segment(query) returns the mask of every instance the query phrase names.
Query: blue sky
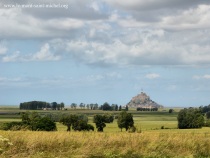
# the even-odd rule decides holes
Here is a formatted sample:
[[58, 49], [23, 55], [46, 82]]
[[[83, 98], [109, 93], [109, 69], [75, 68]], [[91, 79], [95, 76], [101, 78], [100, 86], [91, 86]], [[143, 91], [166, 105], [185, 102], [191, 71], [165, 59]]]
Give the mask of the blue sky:
[[[106, 102], [124, 105], [128, 103], [132, 97], [140, 93], [142, 89], [156, 102], [165, 106], [197, 106], [210, 104], [209, 96], [210, 90], [210, 1], [206, 0], [199, 1], [195, 0], [152, 0], [148, 1], [136, 0], [125, 1], [115, 0], [47, 0], [43, 1], [39, 0], [12, 0], [0, 2], [0, 105], [17, 105], [21, 102], [36, 100], [51, 102], [64, 102], [67, 106], [73, 103], [97, 103], [102, 104]], [[52, 8], [46, 6], [51, 4]], [[27, 7], [28, 3], [32, 7]]]

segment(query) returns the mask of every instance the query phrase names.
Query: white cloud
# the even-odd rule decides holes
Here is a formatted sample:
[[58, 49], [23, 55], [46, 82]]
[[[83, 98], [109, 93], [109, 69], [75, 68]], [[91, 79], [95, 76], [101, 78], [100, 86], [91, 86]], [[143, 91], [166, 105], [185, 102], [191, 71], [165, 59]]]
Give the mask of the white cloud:
[[193, 79], [198, 79], [196, 80], [203, 79], [210, 79], [210, 75], [208, 74], [206, 74], [201, 76], [197, 75], [195, 75], [194, 74]]
[[56, 55], [55, 55], [50, 51], [50, 47], [48, 43], [47, 43], [42, 46], [40, 51], [35, 53], [36, 54], [30, 54], [28, 55], [22, 54], [18, 51], [14, 52], [13, 54], [9, 54], [3, 57], [2, 60], [4, 62], [17, 62], [22, 61], [20, 62], [36, 61], [55, 61], [60, 60], [60, 56]]
[[210, 23], [208, 19], [210, 19], [210, 5], [199, 5], [198, 7], [189, 9], [184, 11], [178, 15], [174, 15], [166, 16], [162, 18], [162, 22], [160, 22], [159, 26], [165, 28], [176, 29], [180, 30], [184, 29], [188, 29], [207, 28], [207, 30], [210, 26]]
[[[15, 61], [35, 61], [58, 60], [62, 58], [61, 55], [88, 64], [109, 65], [206, 65], [210, 63], [210, 48], [209, 44], [210, 36], [209, 24], [210, 14], [210, 6], [206, 5], [197, 5], [203, 2], [191, 1], [187, 0], [184, 2], [180, 0], [176, 1], [158, 0], [157, 1], [151, 0], [145, 2], [136, 0], [123, 2], [117, 0], [101, 2], [97, 1], [77, 1], [71, 0], [72, 7], [80, 2], [82, 7], [88, 10], [80, 10], [82, 15], [87, 12], [92, 16], [97, 15], [97, 18], [93, 17], [93, 19], [87, 17], [72, 15], [78, 13], [73, 7], [71, 11], [71, 15], [67, 16], [61, 15], [59, 10], [54, 10], [54, 13], [59, 12], [57, 16], [48, 16], [44, 18], [34, 15], [39, 11], [43, 11], [36, 9], [34, 13], [28, 10], [15, 8], [11, 9], [0, 9], [0, 14], [1, 22], [5, 24], [0, 26], [0, 33], [2, 38], [19, 39], [46, 39], [46, 43], [39, 51], [32, 54], [23, 54], [17, 51], [15, 53], [5, 55], [6, 48], [0, 46], [0, 54], [3, 54], [2, 61], [6, 62]], [[140, 8], [149, 7], [147, 11], [141, 9], [141, 13], [146, 13], [151, 10], [159, 10], [163, 4], [164, 9], [166, 6], [165, 14], [153, 14], [159, 17], [157, 21], [146, 21], [138, 19], [134, 13]], [[109, 13], [109, 18], [105, 18], [98, 16], [100, 11]], [[179, 8], [179, 11], [173, 13], [167, 14], [171, 7]], [[59, 38], [59, 42], [52, 42], [54, 38]], [[61, 52], [60, 57], [54, 52]], [[107, 5], [110, 4], [117, 8], [113, 8]], [[184, 3], [185, 7], [181, 7]], [[28, 12], [32, 14], [25, 14]]]
[[150, 0], [144, 1], [136, 0], [128, 1], [114, 0], [116, 1], [110, 0], [106, 0], [106, 2], [116, 7], [125, 9], [126, 10], [131, 10], [140, 12], [143, 10], [156, 10], [169, 8], [170, 9], [174, 8], [179, 9], [184, 8], [188, 8], [188, 7], [197, 5], [201, 3], [204, 4], [209, 4], [209, 1], [207, 0], [200, 1], [194, 0], [184, 0], [186, 1], [180, 0], [169, 0], [171, 1], [165, 0]]
[[[204, 65], [209, 64], [210, 60], [210, 47], [208, 46], [207, 39], [204, 40], [202, 39], [198, 42], [194, 44], [194, 41], [197, 41], [198, 38], [203, 36], [206, 32], [201, 33], [197, 36], [192, 37], [191, 32], [184, 34], [185, 38], [179, 34], [175, 33], [173, 34], [166, 32], [162, 30], [147, 30], [137, 31], [132, 29], [131, 31], [125, 31], [121, 37], [110, 37], [108, 42], [101, 41], [97, 41], [85, 39], [81, 40], [61, 40], [57, 43], [53, 44], [55, 46], [57, 45], [62, 46], [61, 50], [65, 50], [68, 55], [82, 62], [87, 64], [116, 65]], [[91, 34], [91, 37], [95, 35], [94, 30]], [[171, 41], [168, 39], [173, 39], [175, 38], [177, 39]], [[203, 44], [199, 44], [200, 41]]]
[[72, 34], [77, 29], [79, 29], [84, 26], [84, 22], [82, 20], [70, 18], [61, 18], [47, 19], [43, 19], [37, 18], [25, 13], [23, 13], [21, 9], [16, 8], [13, 8], [9, 9], [0, 9], [0, 14], [1, 22], [5, 24], [6, 25], [0, 25], [0, 31], [1, 37], [8, 38], [38, 38], [43, 38], [62, 37], [66, 37], [71, 36], [65, 32], [67, 31], [72, 31]]
[[32, 56], [32, 60], [39, 61], [55, 61], [60, 59], [60, 56], [57, 56], [51, 53], [49, 44], [47, 42], [45, 45], [41, 47], [41, 50]]
[[0, 42], [0, 55], [2, 55], [6, 54], [7, 50], [8, 50], [7, 47], [6, 47], [2, 45], [1, 44]]
[[15, 52], [11, 55], [4, 56], [2, 59], [3, 62], [12, 62], [19, 61], [21, 58], [20, 52], [18, 51]]
[[149, 79], [155, 79], [160, 78], [160, 75], [156, 73], [149, 73], [151, 74], [146, 74], [145, 77]]

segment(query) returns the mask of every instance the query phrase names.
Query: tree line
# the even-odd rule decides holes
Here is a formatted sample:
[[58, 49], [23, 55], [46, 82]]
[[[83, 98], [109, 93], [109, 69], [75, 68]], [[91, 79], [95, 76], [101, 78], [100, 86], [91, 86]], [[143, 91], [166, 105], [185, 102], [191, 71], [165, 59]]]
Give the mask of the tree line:
[[49, 109], [56, 110], [60, 110], [64, 109], [65, 106], [63, 102], [62, 101], [59, 105], [57, 102], [47, 103], [49, 102], [39, 101], [32, 101], [28, 102], [20, 103], [19, 108], [22, 110], [36, 110]]
[[158, 111], [158, 108], [156, 107], [151, 108], [137, 107], [137, 109], [135, 110], [140, 111]]
[[[75, 131], [90, 131], [90, 130], [94, 131], [94, 126], [88, 123], [88, 118], [86, 115], [82, 114], [69, 114], [65, 113], [60, 115], [48, 114], [42, 115], [36, 112], [22, 112], [21, 115], [21, 122], [12, 122], [4, 123], [2, 127], [0, 127], [4, 130], [22, 130], [43, 131], [57, 131], [56, 122], [59, 122], [66, 126], [68, 131], [74, 130]], [[135, 129], [134, 124], [133, 118], [132, 114], [125, 112], [127, 111], [122, 111], [122, 112], [118, 114], [117, 119], [118, 126], [121, 130], [121, 132], [124, 127], [127, 130], [132, 128], [132, 130]], [[114, 120], [114, 116], [111, 114], [106, 113], [108, 114], [102, 114], [104, 115], [97, 114], [93, 116], [93, 123], [95, 123], [95, 126], [98, 132], [103, 132], [103, 130], [106, 126], [106, 123], [112, 123]]]
[[[19, 108], [22, 110], [41, 110], [46, 109], [59, 110], [63, 110], [65, 106], [65, 105], [62, 101], [60, 104], [56, 102], [48, 103], [49, 102], [39, 101], [29, 101], [31, 102], [26, 102], [20, 103]], [[110, 104], [106, 102], [105, 103], [99, 106], [99, 104], [95, 103], [94, 105], [93, 103], [89, 104], [80, 103], [79, 105], [75, 103], [71, 103], [70, 108], [73, 109], [78, 109], [76, 108], [85, 109], [96, 110], [113, 111], [119, 111], [124, 110], [128, 111], [128, 106], [122, 107], [121, 105], [119, 106], [116, 104]]]

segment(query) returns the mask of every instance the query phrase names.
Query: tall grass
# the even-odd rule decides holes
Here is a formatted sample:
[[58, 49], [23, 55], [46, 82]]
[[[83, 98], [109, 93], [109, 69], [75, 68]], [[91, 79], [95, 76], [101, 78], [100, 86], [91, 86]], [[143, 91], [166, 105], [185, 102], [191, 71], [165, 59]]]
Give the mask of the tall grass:
[[210, 133], [208, 132], [201, 133], [191, 132], [180, 133], [178, 132], [170, 132], [160, 132], [152, 131], [154, 132], [132, 133], [121, 132], [109, 133], [85, 132], [42, 132], [20, 131], [0, 131], [0, 135], [6, 138], [8, 138], [13, 145], [8, 148], [0, 157], [11, 157], [15, 158], [24, 157], [37, 158], [35, 157], [42, 158], [54, 157], [61, 158], [91, 158], [95, 157], [106, 158], [112, 158], [119, 157], [123, 158], [154, 157], [206, 157], [210, 156]]

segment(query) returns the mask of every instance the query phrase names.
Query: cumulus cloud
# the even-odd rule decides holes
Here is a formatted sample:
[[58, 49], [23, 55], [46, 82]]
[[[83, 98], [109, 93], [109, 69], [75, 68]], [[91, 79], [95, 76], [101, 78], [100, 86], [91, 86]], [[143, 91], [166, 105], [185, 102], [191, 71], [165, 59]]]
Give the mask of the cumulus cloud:
[[46, 44], [42, 46], [40, 51], [36, 52], [37, 53], [26, 55], [28, 54], [22, 54], [18, 51], [13, 53], [14, 54], [9, 54], [3, 57], [2, 60], [4, 62], [17, 62], [22, 61], [20, 62], [36, 61], [56, 61], [60, 59], [60, 56], [54, 54], [50, 51], [50, 47], [48, 43], [46, 43]]
[[[123, 30], [125, 34], [120, 37], [110, 37], [108, 42], [89, 40], [61, 40], [62, 46], [65, 50], [66, 54], [78, 60], [87, 64], [124, 65], [204, 65], [209, 64], [210, 60], [210, 56], [209, 54], [210, 48], [207, 42], [209, 40], [201, 38], [207, 32], [200, 33], [193, 37], [190, 32], [186, 33], [184, 39], [181, 34], [174, 33], [174, 34], [166, 32], [162, 30], [145, 30], [139, 31], [133, 30], [127, 32]], [[201, 40], [195, 43], [199, 37]], [[171, 39], [177, 39], [175, 40], [169, 40]]]
[[43, 46], [42, 46], [40, 51], [36, 53], [32, 56], [32, 60], [39, 61], [52, 61], [59, 60], [60, 58], [60, 56], [57, 56], [52, 53], [51, 53], [49, 44], [47, 43]]
[[163, 28], [180, 29], [189, 29], [204, 28], [208, 28], [210, 27], [210, 23], [208, 19], [210, 18], [210, 5], [199, 5], [199, 6], [195, 8], [191, 8], [187, 10], [186, 10], [181, 13], [177, 15], [166, 16], [162, 18], [162, 23], [161, 21], [160, 26], [165, 27]]
[[137, 0], [129, 1], [124, 1], [116, 0], [114, 1], [110, 0], [106, 0], [108, 3], [114, 5], [114, 6], [123, 8], [129, 10], [134, 10], [138, 11], [145, 10], [154, 10], [166, 8], [175, 8], [177, 9], [182, 8], [186, 8], [198, 5], [199, 4], [210, 4], [210, 2], [207, 0], [200, 1], [194, 0], [184, 0], [186, 1], [178, 0], [169, 0], [171, 1], [165, 0], [155, 0], [141, 1]]
[[[0, 14], [1, 22], [5, 24], [0, 26], [0, 30], [1, 38], [12, 39], [31, 39], [46, 40], [46, 44], [39, 51], [32, 54], [22, 54], [17, 49], [15, 53], [5, 55], [6, 48], [0, 46], [0, 53], [4, 62], [15, 61], [31, 61], [60, 60], [62, 55], [86, 64], [103, 65], [193, 65], [200, 64], [202, 65], [210, 63], [210, 49], [209, 42], [210, 32], [209, 28], [210, 10], [209, 2], [192, 0], [180, 1], [155, 0], [143, 1], [111, 1], [107, 0], [103, 1], [78, 1], [72, 0], [68, 2], [71, 7], [66, 15], [60, 10], [55, 9], [45, 10], [33, 9], [29, 10], [20, 8], [0, 9]], [[140, 20], [136, 14], [142, 15], [149, 13], [148, 15], [143, 17], [147, 19], [151, 13], [156, 12], [153, 16], [159, 18], [155, 20]], [[176, 12], [170, 11], [171, 8], [176, 8]], [[67, 0], [63, 0], [59, 3], [67, 3]], [[61, 52], [59, 56], [54, 52]], [[41, 3], [41, 0], [38, 0], [37, 3]], [[20, 1], [24, 3], [28, 1]]]
[[[29, 38], [43, 38], [64, 37], [68, 37], [75, 33], [75, 30], [80, 29], [84, 26], [84, 22], [82, 20], [70, 18], [66, 17], [66, 18], [43, 19], [36, 18], [28, 14], [23, 13], [21, 9], [19, 8], [12, 8], [10, 9], [0, 9], [0, 14], [1, 22], [5, 24], [0, 26], [0, 33], [2, 38], [16, 38], [20, 39]], [[69, 34], [66, 33], [66, 31], [69, 31]]]

